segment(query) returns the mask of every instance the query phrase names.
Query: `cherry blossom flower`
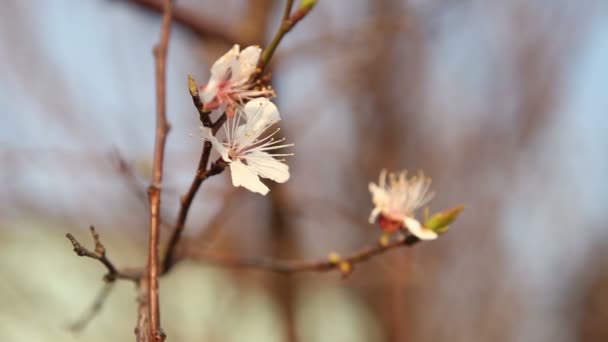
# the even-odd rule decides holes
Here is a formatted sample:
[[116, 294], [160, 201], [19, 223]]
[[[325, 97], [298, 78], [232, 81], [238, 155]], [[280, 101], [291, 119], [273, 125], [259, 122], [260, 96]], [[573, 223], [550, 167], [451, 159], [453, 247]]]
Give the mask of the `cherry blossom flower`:
[[202, 91], [201, 94], [205, 110], [216, 110], [225, 111], [228, 117], [234, 117], [236, 108], [241, 107], [248, 101], [258, 97], [271, 97], [275, 95], [271, 87], [267, 86], [260, 86], [250, 78], [255, 71], [262, 50], [257, 46], [250, 46], [239, 52], [239, 45], [234, 45], [231, 49], [214, 63], [211, 69], [211, 76], [209, 82], [205, 85], [201, 87]]
[[279, 183], [285, 183], [290, 177], [288, 165], [274, 157], [290, 156], [294, 154], [282, 154], [271, 152], [277, 149], [292, 146], [294, 144], [283, 144], [285, 138], [276, 140], [272, 137], [280, 130], [278, 129], [265, 137], [259, 138], [268, 128], [280, 120], [279, 112], [274, 104], [264, 97], [249, 101], [242, 109], [237, 110], [235, 117], [229, 118], [224, 126], [225, 142], [218, 140], [207, 127], [201, 127], [206, 140], [211, 142], [214, 148], [229, 165], [231, 173], [232, 185], [237, 186], [242, 186], [251, 191], [266, 195], [270, 189], [258, 178], [268, 178]]
[[425, 228], [414, 216], [414, 211], [420, 208], [429, 202], [434, 194], [428, 191], [431, 183], [430, 178], [426, 178], [421, 171], [418, 176], [407, 179], [407, 171], [402, 171], [397, 175], [392, 172], [389, 176], [389, 183], [386, 182], [387, 174], [386, 170], [382, 170], [380, 175], [378, 184], [372, 183], [369, 184], [369, 189], [372, 195], [372, 200], [375, 206], [370, 215], [369, 219], [370, 223], [378, 222], [380, 226], [383, 230], [391, 232], [401, 228], [405, 228], [412, 234], [422, 240], [434, 240], [438, 235], [433, 231]]

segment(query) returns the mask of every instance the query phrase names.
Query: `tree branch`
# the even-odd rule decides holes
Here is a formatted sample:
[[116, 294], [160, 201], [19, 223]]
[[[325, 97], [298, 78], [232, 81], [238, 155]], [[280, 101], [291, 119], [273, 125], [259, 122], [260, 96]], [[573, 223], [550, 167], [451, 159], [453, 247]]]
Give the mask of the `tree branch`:
[[172, 0], [163, 0], [163, 13], [159, 43], [154, 47], [156, 83], [156, 127], [152, 182], [149, 187], [148, 192], [150, 204], [150, 230], [147, 272], [147, 284], [149, 316], [149, 322], [148, 337], [150, 341], [164, 341], [165, 335], [160, 326], [160, 318], [158, 284], [159, 266], [160, 210], [161, 191], [166, 138], [170, 128], [166, 114], [166, 64], [170, 34], [170, 29], [172, 18]]
[[254, 269], [273, 272], [288, 275], [303, 272], [311, 272], [315, 271], [319, 272], [335, 270], [339, 270], [345, 276], [351, 272], [355, 264], [365, 261], [372, 257], [400, 247], [410, 247], [421, 241], [413, 235], [404, 236], [400, 234], [395, 240], [384, 243], [379, 242], [376, 246], [372, 246], [364, 248], [346, 257], [342, 258], [332, 254], [329, 258], [324, 260], [310, 261], [277, 260], [269, 258], [249, 258], [206, 252], [195, 249], [185, 249], [180, 252], [179, 258], [194, 260], [226, 267]]

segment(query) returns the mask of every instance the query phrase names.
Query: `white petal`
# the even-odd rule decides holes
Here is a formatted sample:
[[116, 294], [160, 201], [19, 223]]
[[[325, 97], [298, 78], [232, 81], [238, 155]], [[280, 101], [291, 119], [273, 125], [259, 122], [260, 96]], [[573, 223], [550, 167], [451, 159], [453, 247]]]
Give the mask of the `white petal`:
[[260, 176], [264, 178], [268, 178], [279, 183], [284, 183], [289, 179], [290, 175], [288, 165], [274, 158], [268, 153], [261, 151], [252, 151], [246, 155], [247, 166]]
[[239, 55], [237, 63], [233, 64], [233, 73], [231, 78], [231, 82], [238, 84], [243, 84], [248, 81], [251, 76], [255, 70], [261, 53], [261, 48], [257, 46], [249, 46], [243, 50]]
[[418, 238], [422, 240], [435, 240], [438, 236], [436, 233], [430, 230], [423, 227], [422, 226], [419, 221], [413, 218], [409, 217], [405, 217], [403, 220], [404, 224], [407, 228], [409, 232]]
[[242, 147], [243, 146], [249, 145], [263, 133], [267, 128], [280, 120], [280, 116], [276, 106], [266, 98], [258, 98], [248, 102], [243, 109], [243, 113], [247, 120], [247, 122], [244, 128], [236, 138]]
[[369, 218], [369, 222], [370, 224], [374, 224], [376, 222], [377, 218], [381, 212], [381, 210], [379, 207], [375, 207], [370, 214]]
[[240, 161], [235, 159], [230, 165], [232, 183], [234, 187], [242, 186], [251, 191], [259, 193], [265, 195], [269, 192], [269, 188], [261, 182], [257, 174], [256, 174]]
[[213, 147], [221, 156], [224, 161], [230, 162], [231, 160], [228, 153], [228, 149], [214, 136], [213, 135], [211, 129], [207, 127], [201, 127], [201, 129], [203, 133], [205, 139], [211, 142]]

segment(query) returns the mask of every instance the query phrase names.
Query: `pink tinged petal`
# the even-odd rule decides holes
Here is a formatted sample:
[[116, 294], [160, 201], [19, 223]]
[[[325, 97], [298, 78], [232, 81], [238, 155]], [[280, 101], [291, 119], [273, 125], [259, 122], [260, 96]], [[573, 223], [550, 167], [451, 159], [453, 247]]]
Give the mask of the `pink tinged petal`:
[[229, 156], [228, 149], [214, 136], [213, 135], [211, 129], [207, 127], [201, 127], [201, 129], [206, 140], [210, 141], [213, 147], [221, 156], [224, 161], [228, 162], [232, 161], [231, 160]]
[[203, 102], [209, 102], [216, 96], [219, 86], [222, 82], [227, 81], [228, 72], [232, 67], [235, 61], [237, 61], [239, 54], [239, 45], [235, 44], [228, 52], [221, 57], [212, 65], [211, 70], [211, 75], [210, 79], [208, 83], [202, 91], [201, 95], [203, 99]]
[[407, 228], [409, 232], [421, 240], [435, 240], [438, 236], [436, 233], [430, 230], [423, 227], [418, 220], [410, 217], [405, 217], [403, 220], [404, 224]]
[[233, 71], [232, 76], [230, 82], [240, 85], [244, 84], [248, 81], [255, 70], [261, 53], [261, 48], [257, 46], [249, 46], [243, 50], [239, 55], [237, 63], [233, 64]]
[[265, 195], [269, 192], [269, 188], [261, 182], [257, 174], [252, 171], [248, 166], [244, 164], [239, 160], [234, 160], [230, 165], [232, 184], [236, 187], [241, 186], [253, 192], [259, 193]]
[[253, 172], [257, 173], [260, 177], [267, 178], [279, 183], [285, 183], [290, 177], [289, 169], [288, 165], [274, 158], [268, 153], [261, 151], [252, 151], [245, 157], [248, 166]]

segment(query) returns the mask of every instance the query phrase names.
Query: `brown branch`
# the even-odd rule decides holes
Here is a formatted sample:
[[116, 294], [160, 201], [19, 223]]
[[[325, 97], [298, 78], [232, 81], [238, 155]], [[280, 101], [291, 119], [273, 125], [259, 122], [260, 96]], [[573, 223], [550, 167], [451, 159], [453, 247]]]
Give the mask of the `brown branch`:
[[149, 325], [148, 336], [150, 341], [164, 341], [165, 337], [160, 325], [159, 298], [158, 287], [159, 265], [160, 206], [163, 169], [166, 139], [170, 127], [166, 115], [166, 66], [172, 16], [172, 0], [163, 0], [163, 13], [159, 43], [154, 47], [156, 83], [156, 127], [152, 182], [149, 187], [148, 191], [150, 206], [150, 230], [147, 272], [147, 287], [149, 314]]
[[201, 185], [208, 177], [221, 173], [228, 164], [220, 158], [213, 163], [207, 171], [205, 169], [211, 148], [211, 142], [205, 142], [205, 143], [197, 171], [197, 172], [187, 193], [181, 198], [181, 204], [176, 224], [169, 241], [163, 264], [163, 272], [165, 273], [170, 270], [177, 260], [174, 254], [184, 229], [186, 220], [193, 200]]
[[120, 270], [107, 258], [105, 247], [101, 242], [98, 234], [93, 226], [91, 225], [90, 230], [95, 246], [94, 252], [82, 246], [71, 233], [65, 235], [69, 239], [73, 246], [75, 253], [79, 256], [87, 257], [99, 261], [107, 268], [107, 272], [103, 279], [107, 282], [112, 282], [118, 279], [123, 279], [137, 281], [139, 275], [137, 272], [130, 270]]
[[[230, 26], [224, 25], [219, 22], [207, 17], [203, 18], [186, 9], [176, 7], [173, 11], [173, 17], [175, 22], [188, 29], [202, 39], [216, 39], [230, 44], [239, 43], [245, 45], [250, 45], [256, 43], [244, 40], [245, 36]], [[130, 2], [150, 11], [158, 13], [162, 13], [163, 9], [163, 3], [159, 0], [128, 0], [125, 2]]]
[[226, 267], [255, 269], [279, 273], [288, 275], [296, 273], [304, 272], [340, 270], [344, 276], [350, 273], [355, 264], [360, 263], [372, 257], [400, 247], [409, 247], [414, 245], [420, 241], [420, 240], [412, 235], [406, 236], [400, 235], [396, 239], [385, 244], [378, 243], [378, 245], [364, 248], [346, 257], [332, 260], [329, 258], [324, 260], [308, 261], [277, 260], [269, 258], [249, 258], [206, 252], [194, 249], [185, 249], [180, 252], [179, 259], [186, 259], [195, 260]]
[[138, 306], [137, 323], [134, 332], [136, 336], [136, 342], [151, 342], [149, 334], [149, 314], [148, 295], [147, 297], [148, 289], [147, 278], [144, 276], [137, 285], [137, 291], [138, 295], [137, 298]]

